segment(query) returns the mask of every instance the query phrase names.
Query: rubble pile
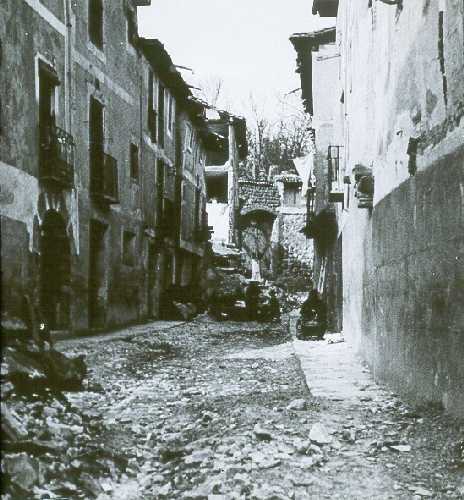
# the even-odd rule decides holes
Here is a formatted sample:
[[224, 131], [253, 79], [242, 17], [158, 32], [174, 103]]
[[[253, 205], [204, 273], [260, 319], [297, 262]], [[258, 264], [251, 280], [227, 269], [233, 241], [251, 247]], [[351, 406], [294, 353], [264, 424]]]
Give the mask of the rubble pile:
[[127, 462], [123, 456], [117, 456], [102, 443], [101, 437], [104, 433], [101, 417], [98, 412], [82, 412], [70, 402], [71, 391], [83, 391], [86, 386], [93, 390], [100, 390], [100, 386], [90, 387], [86, 378], [87, 367], [83, 356], [70, 357], [52, 349], [44, 351], [35, 343], [30, 340], [16, 342], [4, 348], [1, 366], [1, 400], [2, 468], [2, 500], [21, 498], [95, 498], [105, 490], [105, 484], [119, 480]]

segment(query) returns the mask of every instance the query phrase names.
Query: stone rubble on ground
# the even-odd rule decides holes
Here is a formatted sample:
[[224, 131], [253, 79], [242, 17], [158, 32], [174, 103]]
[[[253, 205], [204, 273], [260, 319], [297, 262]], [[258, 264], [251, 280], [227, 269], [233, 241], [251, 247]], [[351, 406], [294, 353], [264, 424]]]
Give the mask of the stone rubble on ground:
[[[347, 470], [359, 470], [360, 480], [371, 481], [369, 466], [384, 467], [386, 471], [398, 471], [397, 481], [376, 487], [418, 496], [446, 494], [450, 498], [459, 498], [459, 490], [447, 477], [443, 464], [434, 463], [435, 473], [441, 472], [441, 477], [422, 476], [425, 480], [410, 491], [401, 464], [415, 455], [417, 447], [408, 438], [418, 425], [417, 415], [389, 394], [361, 403], [350, 411], [344, 411], [341, 425], [327, 420], [327, 409], [308, 394], [291, 351], [283, 343], [282, 334], [267, 330], [263, 337], [259, 325], [225, 323], [218, 332], [216, 324], [206, 321], [191, 326], [182, 326], [167, 334], [152, 333], [131, 339], [97, 343], [91, 348], [83, 342], [66, 344], [66, 354], [74, 356], [86, 353], [89, 364], [89, 381], [82, 384], [92, 390], [54, 392], [44, 390], [43, 394], [13, 395], [6, 401], [8, 416], [1, 428], [10, 434], [6, 455], [7, 493], [1, 500], [14, 500], [18, 493], [34, 499], [59, 498], [135, 499], [156, 498], [306, 498], [330, 493], [332, 498], [340, 498], [333, 488], [347, 480]], [[229, 357], [230, 352], [253, 352], [253, 357]], [[269, 356], [269, 344], [277, 351], [280, 344], [285, 354]], [[353, 499], [361, 492], [352, 488]], [[261, 348], [264, 357], [256, 355]]]

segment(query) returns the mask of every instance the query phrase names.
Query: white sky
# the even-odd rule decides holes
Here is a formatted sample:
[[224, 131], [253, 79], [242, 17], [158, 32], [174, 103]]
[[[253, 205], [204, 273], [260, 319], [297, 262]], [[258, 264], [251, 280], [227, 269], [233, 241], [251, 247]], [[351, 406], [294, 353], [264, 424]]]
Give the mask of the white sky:
[[186, 66], [195, 70], [195, 80], [202, 82], [219, 77], [224, 81], [224, 98], [231, 104], [234, 112], [248, 116], [251, 92], [266, 116], [272, 117], [276, 104], [276, 96], [300, 87], [299, 76], [295, 73], [296, 63], [296, 54], [289, 40], [291, 33], [313, 31], [334, 24], [334, 19], [322, 19], [311, 15], [312, 0], [153, 0], [151, 7], [139, 7], [139, 31], [142, 36], [159, 38], [170, 54], [175, 64]]

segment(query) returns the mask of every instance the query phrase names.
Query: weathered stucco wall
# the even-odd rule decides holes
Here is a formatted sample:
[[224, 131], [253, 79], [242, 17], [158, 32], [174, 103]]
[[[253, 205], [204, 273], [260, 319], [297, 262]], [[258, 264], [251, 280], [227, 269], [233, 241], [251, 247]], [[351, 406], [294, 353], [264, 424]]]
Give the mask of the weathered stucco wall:
[[[99, 223], [104, 230], [101, 244], [103, 257], [99, 269], [100, 283], [97, 295], [103, 314], [98, 327], [107, 327], [140, 320], [148, 316], [156, 316], [161, 291], [172, 283], [175, 266], [174, 250], [177, 221], [173, 221], [173, 233], [163, 238], [156, 234], [156, 171], [159, 158], [166, 166], [163, 196], [173, 201], [176, 194], [178, 136], [176, 127], [169, 131], [167, 102], [165, 107], [164, 148], [160, 140], [150, 140], [148, 124], [148, 76], [151, 63], [131, 45], [127, 35], [127, 10], [134, 2], [103, 1], [103, 47], [99, 51], [89, 39], [87, 2], [5, 0], [0, 3], [0, 39], [2, 43], [0, 82], [1, 115], [0, 120], [0, 212], [2, 227], [2, 269], [8, 269], [2, 275], [3, 315], [14, 317], [21, 313], [21, 296], [26, 293], [37, 296], [41, 269], [41, 236], [46, 212], [57, 213], [62, 219], [71, 250], [69, 279], [66, 283], [66, 292], [71, 296], [69, 329], [84, 330], [89, 327], [91, 264], [91, 226]], [[72, 185], [51, 184], [39, 173], [39, 60], [43, 61], [56, 75], [53, 112], [57, 126], [73, 136], [74, 145], [74, 177]], [[94, 199], [90, 192], [90, 97], [97, 99], [103, 106], [104, 151], [117, 161], [119, 203], [109, 206]], [[124, 259], [124, 232], [133, 234], [133, 259]], [[138, 146], [138, 175], [131, 174], [130, 143]], [[152, 67], [157, 85], [162, 71]], [[153, 106], [158, 110], [157, 87]]]
[[[375, 180], [374, 206], [372, 211], [357, 208], [357, 201], [351, 192], [349, 209], [343, 216], [344, 315], [345, 336], [356, 344], [375, 371], [376, 376], [389, 382], [416, 401], [440, 402], [451, 412], [464, 415], [463, 371], [464, 343], [463, 253], [464, 249], [464, 98], [463, 3], [457, 0], [423, 1], [403, 3], [403, 10], [377, 1], [369, 9], [366, 3], [340, 2], [337, 36], [341, 58], [340, 92], [344, 95], [340, 116], [346, 117], [339, 127], [344, 137], [347, 176], [356, 164], [372, 167]], [[408, 148], [410, 138], [418, 139], [417, 172], [410, 171]]]

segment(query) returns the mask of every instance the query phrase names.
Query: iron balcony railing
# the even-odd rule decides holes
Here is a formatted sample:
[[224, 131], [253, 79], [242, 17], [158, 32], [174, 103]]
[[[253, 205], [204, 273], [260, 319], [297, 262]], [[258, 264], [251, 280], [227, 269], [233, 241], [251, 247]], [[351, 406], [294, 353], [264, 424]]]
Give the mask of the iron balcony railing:
[[340, 153], [343, 146], [338, 146], [330, 145], [328, 148], [328, 153], [327, 157], [328, 163], [328, 173], [329, 195], [329, 201], [334, 202], [343, 202], [344, 194], [343, 176], [341, 170], [340, 163], [341, 165], [341, 157]]
[[62, 129], [54, 125], [40, 126], [40, 159], [39, 176], [41, 181], [49, 181], [65, 188], [72, 188], [74, 184], [74, 153], [75, 145], [73, 137], [68, 133]]
[[118, 173], [117, 160], [110, 155], [104, 152], [102, 145], [92, 145], [90, 151], [90, 190], [91, 194], [95, 199], [108, 204], [115, 204], [119, 203], [119, 196]]

